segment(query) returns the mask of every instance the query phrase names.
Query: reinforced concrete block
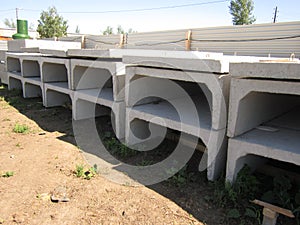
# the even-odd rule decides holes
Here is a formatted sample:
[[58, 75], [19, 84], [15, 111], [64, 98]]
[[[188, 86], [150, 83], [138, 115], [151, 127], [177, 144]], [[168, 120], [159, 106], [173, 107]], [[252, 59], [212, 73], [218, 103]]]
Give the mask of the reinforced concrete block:
[[74, 91], [73, 91], [68, 88], [68, 84], [65, 82], [53, 82], [51, 83], [45, 83], [44, 86], [44, 101], [43, 103], [45, 107], [64, 106], [62, 105], [68, 106], [72, 105], [72, 104], [74, 97]]
[[125, 66], [123, 63], [114, 61], [85, 60], [80, 59], [71, 59], [71, 90], [98, 89], [104, 89], [108, 88], [112, 90], [113, 96], [114, 101], [124, 101], [125, 76]]
[[228, 127], [228, 137], [234, 137], [240, 135], [266, 122], [271, 120], [280, 115], [288, 111], [300, 103], [300, 98], [296, 95], [300, 95], [300, 83], [288, 81], [265, 80], [241, 79], [232, 78], [231, 82]]
[[[237, 174], [242, 167], [247, 164], [253, 169], [257, 168], [268, 159], [272, 159], [300, 165], [299, 139], [300, 131], [299, 115], [300, 111], [300, 82], [298, 82], [297, 74], [299, 69], [299, 65], [291, 63], [274, 63], [234, 64], [229, 68], [235, 77], [239, 77], [244, 79], [232, 78], [231, 82], [228, 127], [227, 135], [231, 138], [229, 140], [226, 179], [231, 182], [235, 180]], [[242, 77], [248, 77], [252, 79], [246, 79]]]
[[219, 57], [223, 56], [223, 53], [202, 52], [196, 51], [173, 51], [157, 50], [135, 49], [110, 49], [106, 50], [94, 49], [69, 49], [67, 53], [69, 57], [81, 57], [104, 58], [113, 58], [120, 59], [124, 57], [125, 56], [136, 56], [141, 57], [145, 56], [150, 57], [169, 57], [178, 58], [193, 59], [201, 57]]
[[23, 96], [24, 98], [28, 98], [41, 97], [43, 100], [44, 103], [44, 85], [41, 81], [41, 78], [39, 77], [31, 77], [29, 78], [24, 78], [23, 83]]
[[170, 69], [129, 66], [126, 70], [125, 100], [126, 104], [126, 120], [125, 139], [128, 145], [134, 145], [146, 141], [154, 136], [149, 136], [149, 126], [153, 126], [155, 131], [153, 135], [161, 135], [162, 128], [166, 127], [186, 134], [201, 139], [206, 146], [207, 150], [207, 175], [208, 179], [213, 180], [217, 178], [225, 167], [226, 157], [226, 145], [227, 141], [226, 134], [226, 105], [229, 91], [228, 87], [230, 77], [224, 74], [220, 75], [206, 72], [171, 70]]
[[118, 102], [113, 101], [113, 94], [111, 88], [100, 89], [95, 89], [79, 90], [74, 92], [73, 117], [74, 120], [79, 120], [84, 119], [93, 118], [104, 115], [112, 115], [112, 122], [117, 138], [124, 139], [125, 135], [125, 105], [124, 101]]
[[52, 82], [56, 83], [58, 82], [65, 83], [69, 89], [71, 88], [70, 75], [71, 77], [70, 66], [70, 59], [57, 58], [43, 57], [42, 56], [40, 66], [41, 64], [41, 74], [42, 82], [46, 83], [50, 83]]
[[8, 84], [8, 79], [6, 69], [6, 59], [5, 52], [7, 51], [3, 50], [0, 50], [0, 77], [1, 83], [6, 84]]
[[40, 63], [40, 56], [26, 56], [21, 58], [22, 76], [25, 77], [37, 77], [41, 78]]
[[11, 90], [15, 89], [18, 90], [22, 90], [23, 86], [23, 80], [24, 78], [19, 75], [17, 75], [14, 73], [7, 72], [8, 78], [8, 89]]
[[[257, 168], [269, 159], [273, 159], [294, 164], [300, 166], [300, 153], [299, 148], [300, 142], [299, 138], [300, 132], [300, 125], [299, 120], [300, 106], [265, 124], [266, 129], [260, 128], [259, 127], [245, 133], [237, 137], [231, 138], [229, 139], [228, 150], [227, 164], [226, 179], [231, 182], [235, 180], [238, 172], [246, 163], [253, 169]], [[273, 129], [267, 129], [268, 127]]]
[[233, 63], [230, 64], [230, 74], [232, 77], [255, 78], [261, 78], [282, 79], [294, 79], [299, 80], [300, 78], [300, 61], [298, 60], [283, 62], [278, 61], [274, 60], [274, 61], [270, 60], [270, 61], [255, 62]]

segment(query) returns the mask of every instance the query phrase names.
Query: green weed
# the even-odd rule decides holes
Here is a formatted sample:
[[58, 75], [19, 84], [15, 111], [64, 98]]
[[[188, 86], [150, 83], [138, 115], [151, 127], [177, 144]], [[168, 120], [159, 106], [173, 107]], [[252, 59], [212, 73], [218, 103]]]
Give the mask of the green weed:
[[1, 176], [6, 178], [11, 177], [14, 175], [14, 171], [6, 171], [6, 172], [1, 175]]
[[27, 133], [29, 131], [29, 127], [28, 126], [23, 124], [23, 125], [17, 123], [17, 125], [16, 123], [13, 129], [13, 132], [18, 133]]

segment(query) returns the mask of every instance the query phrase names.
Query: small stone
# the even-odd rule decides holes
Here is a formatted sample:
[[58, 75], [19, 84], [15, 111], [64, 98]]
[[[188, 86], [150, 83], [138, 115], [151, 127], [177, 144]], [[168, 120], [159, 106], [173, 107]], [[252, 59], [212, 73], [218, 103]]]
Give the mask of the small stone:
[[10, 155], [10, 158], [13, 159], [15, 158], [15, 155]]

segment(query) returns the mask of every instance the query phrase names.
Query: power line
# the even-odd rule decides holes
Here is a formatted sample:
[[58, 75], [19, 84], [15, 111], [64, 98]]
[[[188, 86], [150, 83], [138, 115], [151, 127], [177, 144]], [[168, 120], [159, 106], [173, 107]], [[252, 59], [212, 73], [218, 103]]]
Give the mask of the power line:
[[[179, 8], [196, 6], [212, 4], [227, 2], [231, 1], [229, 0], [221, 0], [217, 1], [212, 1], [196, 3], [179, 5], [168, 6], [156, 7], [148, 8], [130, 9], [116, 10], [98, 11], [61, 11], [58, 13], [73, 14], [97, 14], [114, 13], [118, 13], [135, 12], [150, 11], [157, 10], [170, 9]], [[41, 10], [29, 9], [24, 9], [22, 10], [29, 11], [39, 11]]]

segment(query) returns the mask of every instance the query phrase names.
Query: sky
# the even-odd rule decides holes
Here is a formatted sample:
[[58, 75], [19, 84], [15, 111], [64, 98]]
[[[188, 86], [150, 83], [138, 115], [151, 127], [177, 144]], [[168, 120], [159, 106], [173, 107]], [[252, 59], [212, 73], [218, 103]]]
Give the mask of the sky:
[[[19, 8], [19, 19], [24, 19], [28, 20], [28, 24], [33, 24], [36, 28], [41, 12], [51, 6], [55, 6], [61, 16], [68, 21], [68, 33], [74, 33], [77, 25], [81, 33], [86, 34], [100, 34], [108, 25], [116, 29], [119, 24], [126, 30], [130, 28], [138, 32], [158, 31], [163, 30], [185, 29], [205, 27], [223, 26], [232, 25], [232, 18], [229, 12], [228, 8], [230, 1], [204, 0], [169, 0], [161, 1], [155, 0], [149, 1], [125, 0], [79, 0], [42, 0], [38, 1], [32, 0], [0, 0], [0, 27], [5, 27], [3, 22], [5, 18], [16, 19], [16, 12], [15, 8]], [[254, 14], [256, 18], [256, 24], [265, 23], [269, 23], [273, 21], [275, 7], [278, 6], [278, 13], [277, 22], [300, 21], [300, 0], [254, 0]], [[117, 12], [103, 13], [105, 11], [111, 11], [152, 8], [183, 5], [197, 3], [209, 3], [185, 7], [134, 12]], [[88, 12], [86, 13], [69, 13], [71, 12]], [[102, 12], [102, 13], [90, 13], [92, 12]]]

